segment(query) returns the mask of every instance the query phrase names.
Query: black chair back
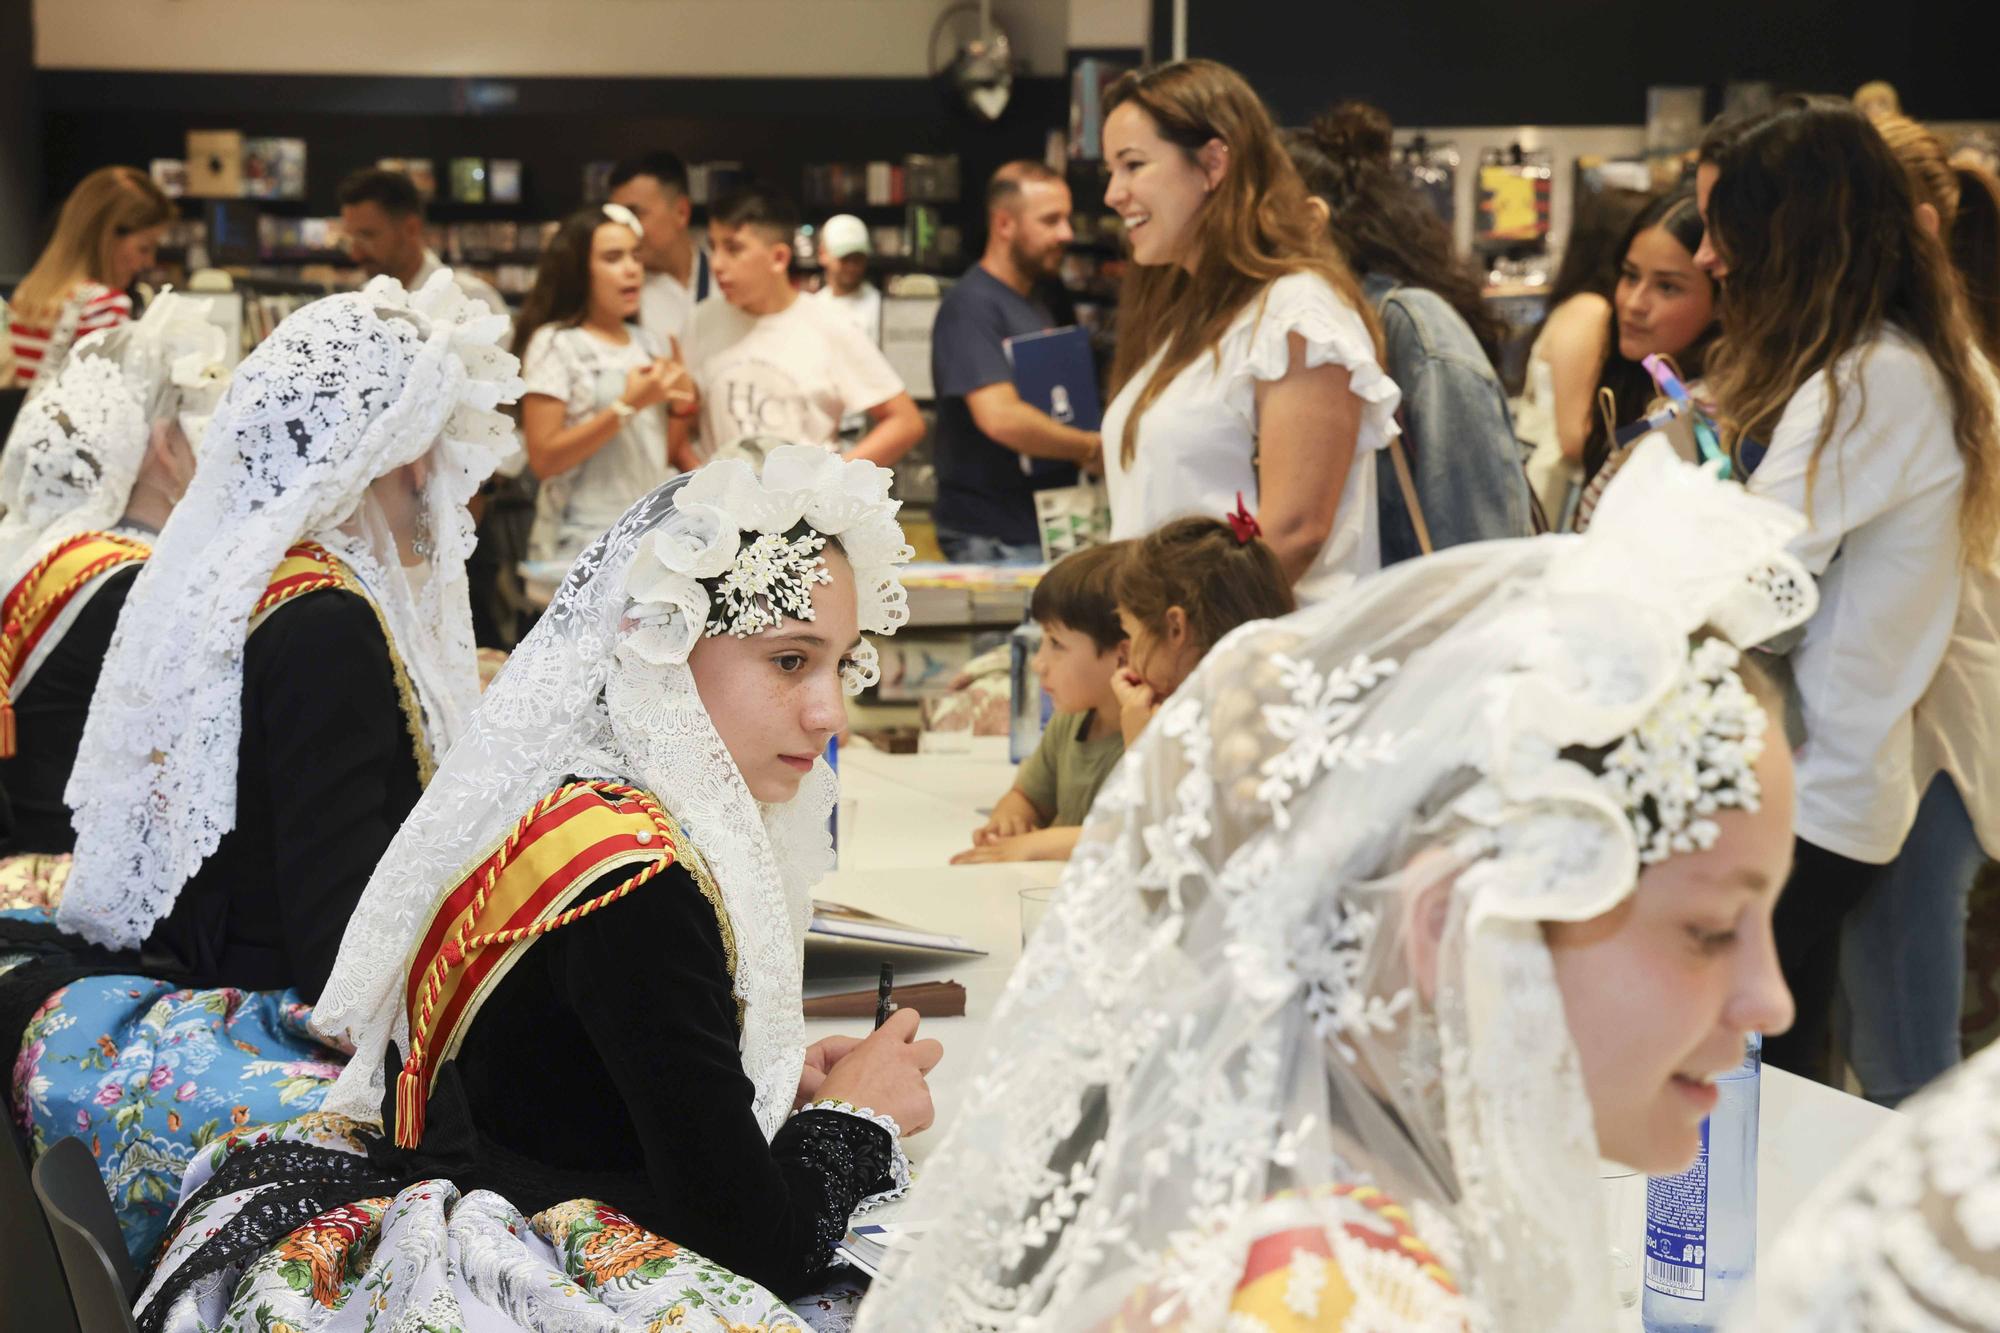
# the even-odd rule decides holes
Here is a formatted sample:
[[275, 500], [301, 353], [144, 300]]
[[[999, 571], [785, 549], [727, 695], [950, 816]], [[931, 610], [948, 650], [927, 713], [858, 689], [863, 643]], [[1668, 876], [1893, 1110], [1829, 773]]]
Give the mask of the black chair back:
[[5, 1144], [0, 1147], [0, 1331], [7, 1333], [37, 1333], [45, 1329], [57, 1333], [77, 1333], [68, 1287], [50, 1230], [33, 1188], [28, 1156], [17, 1126], [10, 1122], [0, 1128]]
[[79, 1333], [134, 1333], [131, 1303], [137, 1293], [138, 1277], [127, 1254], [112, 1206], [94, 1160], [81, 1140], [68, 1136], [53, 1144], [33, 1168], [34, 1189], [46, 1215], [67, 1280]]

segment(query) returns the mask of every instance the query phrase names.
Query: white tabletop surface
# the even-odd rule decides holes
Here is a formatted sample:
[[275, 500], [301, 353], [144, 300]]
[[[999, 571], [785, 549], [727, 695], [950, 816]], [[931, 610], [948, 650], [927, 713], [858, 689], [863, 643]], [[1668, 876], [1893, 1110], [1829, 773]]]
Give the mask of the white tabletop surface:
[[[843, 810], [841, 864], [816, 894], [925, 928], [962, 935], [989, 952], [983, 959], [897, 954], [897, 981], [956, 980], [967, 988], [966, 1016], [927, 1021], [923, 1030], [943, 1042], [947, 1053], [931, 1079], [939, 1125], [948, 1124], [974, 1062], [985, 1028], [1020, 952], [1020, 891], [1057, 884], [1061, 863], [1021, 863], [955, 867], [945, 864], [1012, 781], [1003, 743], [980, 742], [975, 754], [893, 756], [857, 747], [840, 754]], [[1767, 1067], [1762, 1076], [1759, 1148], [1759, 1252], [1768, 1255], [1778, 1232], [1828, 1170], [1896, 1114], [1840, 1092]], [[807, 959], [807, 994], [873, 987], [878, 958], [845, 950], [835, 962], [820, 954]], [[808, 1037], [867, 1030], [866, 1020], [808, 1022]], [[935, 1130], [915, 1137], [906, 1146], [919, 1163], [941, 1135]], [[1638, 1330], [1636, 1308], [1617, 1327]]]

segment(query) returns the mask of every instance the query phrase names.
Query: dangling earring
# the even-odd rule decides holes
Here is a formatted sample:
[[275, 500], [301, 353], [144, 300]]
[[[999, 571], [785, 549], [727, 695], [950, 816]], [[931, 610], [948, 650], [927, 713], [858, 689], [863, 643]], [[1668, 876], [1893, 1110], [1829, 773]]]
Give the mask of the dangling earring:
[[434, 537], [432, 522], [428, 506], [417, 509], [416, 530], [411, 543], [413, 553], [420, 559], [428, 561], [435, 554]]

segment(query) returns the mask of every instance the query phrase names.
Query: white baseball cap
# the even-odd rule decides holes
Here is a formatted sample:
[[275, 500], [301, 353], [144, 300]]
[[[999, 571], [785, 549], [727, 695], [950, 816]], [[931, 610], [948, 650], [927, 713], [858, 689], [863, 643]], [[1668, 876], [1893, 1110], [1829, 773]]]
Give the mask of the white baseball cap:
[[822, 244], [827, 257], [839, 259], [858, 254], [870, 254], [871, 246], [868, 229], [861, 219], [851, 214], [841, 214], [828, 218], [822, 230]]

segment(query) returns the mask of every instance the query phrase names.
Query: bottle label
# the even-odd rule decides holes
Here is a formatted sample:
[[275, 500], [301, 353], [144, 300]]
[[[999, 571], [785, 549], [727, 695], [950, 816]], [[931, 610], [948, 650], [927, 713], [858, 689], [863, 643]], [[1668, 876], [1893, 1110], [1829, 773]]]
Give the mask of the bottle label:
[[1648, 1290], [1662, 1295], [1696, 1301], [1705, 1300], [1708, 1183], [1710, 1121], [1704, 1119], [1700, 1128], [1700, 1151], [1692, 1168], [1678, 1175], [1647, 1180], [1646, 1255], [1644, 1281]]

